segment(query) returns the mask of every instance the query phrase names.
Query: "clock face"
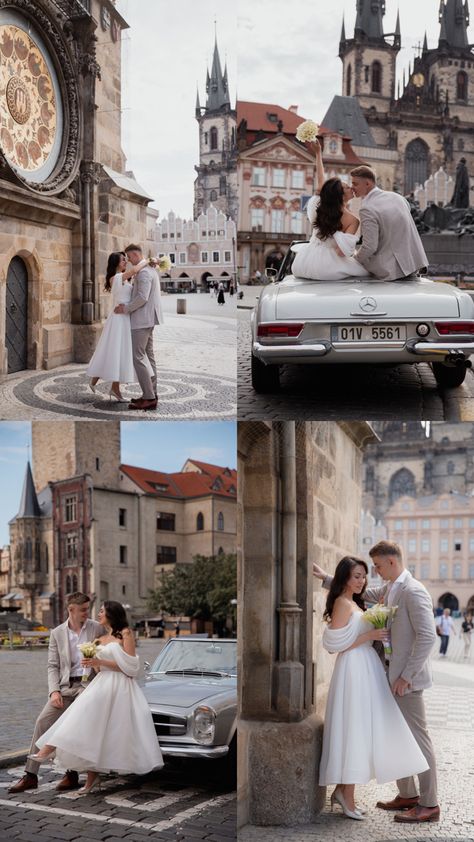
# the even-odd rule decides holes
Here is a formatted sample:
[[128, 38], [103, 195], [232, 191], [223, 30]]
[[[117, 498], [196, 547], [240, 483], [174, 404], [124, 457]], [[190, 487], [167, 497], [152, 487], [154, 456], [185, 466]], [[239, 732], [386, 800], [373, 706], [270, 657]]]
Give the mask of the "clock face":
[[53, 64], [39, 36], [27, 31], [28, 26], [18, 15], [0, 16], [0, 146], [8, 162], [25, 179], [37, 182], [45, 180], [53, 170], [60, 152], [62, 124], [62, 106], [58, 83]]

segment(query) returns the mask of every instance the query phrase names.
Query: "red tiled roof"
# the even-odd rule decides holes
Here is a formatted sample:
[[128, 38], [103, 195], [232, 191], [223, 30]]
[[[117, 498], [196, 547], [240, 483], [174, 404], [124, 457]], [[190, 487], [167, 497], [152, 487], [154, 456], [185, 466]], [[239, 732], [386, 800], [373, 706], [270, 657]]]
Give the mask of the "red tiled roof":
[[225, 468], [189, 460], [199, 467], [200, 471], [179, 472], [170, 474], [122, 464], [119, 469], [127, 476], [142, 490], [147, 494], [182, 499], [205, 496], [215, 494], [232, 499], [236, 499], [237, 474], [235, 470], [228, 469], [231, 475], [227, 477], [224, 473]]
[[[283, 133], [288, 134], [296, 134], [297, 127], [307, 118], [303, 117], [278, 105], [265, 103], [243, 101], [237, 100], [237, 124], [239, 125], [243, 119], [247, 122], [247, 131], [252, 132], [263, 131], [267, 133], [278, 133], [278, 122], [281, 120], [283, 124]], [[268, 115], [276, 115], [276, 119], [270, 120]]]

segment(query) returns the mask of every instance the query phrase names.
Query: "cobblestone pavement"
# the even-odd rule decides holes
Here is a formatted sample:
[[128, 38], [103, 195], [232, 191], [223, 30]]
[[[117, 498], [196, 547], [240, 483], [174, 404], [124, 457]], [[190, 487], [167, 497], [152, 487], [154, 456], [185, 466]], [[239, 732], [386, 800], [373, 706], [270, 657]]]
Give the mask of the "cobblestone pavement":
[[210, 296], [193, 295], [186, 298], [188, 314], [176, 315], [176, 296], [164, 296], [165, 323], [154, 330], [155, 351], [158, 368], [158, 385], [159, 401], [157, 410], [152, 412], [128, 411], [128, 400], [141, 394], [138, 384], [125, 386], [122, 390], [127, 403], [112, 402], [108, 395], [109, 384], [99, 383], [95, 396], [89, 389], [85, 365], [70, 364], [47, 371], [26, 371], [0, 378], [0, 420], [18, 420], [72, 418], [93, 418], [97, 420], [147, 420], [234, 419], [236, 410], [236, 333], [235, 302], [229, 301], [222, 310]]
[[[16, 761], [14, 766], [8, 765], [5, 755], [29, 747], [33, 724], [47, 694], [47, 651], [8, 650], [0, 652], [0, 665], [3, 687], [8, 686], [8, 694], [2, 694], [0, 705], [1, 736], [0, 741], [0, 761], [6, 764], [0, 770], [0, 842], [52, 842], [56, 840], [73, 840], [77, 842], [95, 842], [99, 840], [137, 842], [147, 839], [222, 842], [236, 838], [235, 792], [232, 784], [227, 782], [221, 766], [208, 761], [166, 764], [164, 770], [145, 776], [104, 776], [100, 792], [80, 798], [77, 793], [57, 794], [54, 787], [61, 774], [47, 766], [42, 768], [39, 789], [15, 796], [7, 792], [9, 785], [20, 777], [24, 769], [23, 762]], [[141, 641], [139, 651], [141, 661], [153, 659], [162, 647], [162, 641]]]
[[441, 822], [421, 826], [396, 824], [391, 813], [375, 808], [376, 800], [389, 800], [397, 791], [393, 785], [378, 786], [374, 783], [357, 788], [357, 800], [367, 808], [367, 820], [359, 822], [349, 820], [340, 812], [330, 812], [328, 787], [326, 808], [313, 824], [290, 828], [261, 828], [248, 826], [238, 831], [238, 842], [276, 842], [281, 839], [287, 842], [338, 842], [345, 838], [355, 842], [396, 842], [406, 840], [418, 842], [471, 842], [474, 838], [474, 771], [470, 759], [474, 750], [474, 661], [462, 662], [457, 660], [461, 652], [459, 640], [453, 648], [454, 660], [434, 661], [434, 686], [424, 694], [430, 731], [437, 755], [441, 813]]
[[250, 367], [250, 311], [239, 309], [238, 342], [238, 420], [272, 419], [287, 420], [323, 419], [327, 420], [354, 419], [378, 420], [391, 419], [468, 421], [474, 419], [474, 375], [470, 370], [462, 387], [440, 393], [430, 366], [426, 363], [390, 367], [354, 365], [298, 366], [283, 366], [281, 380], [282, 385], [280, 393], [259, 395], [252, 389]]

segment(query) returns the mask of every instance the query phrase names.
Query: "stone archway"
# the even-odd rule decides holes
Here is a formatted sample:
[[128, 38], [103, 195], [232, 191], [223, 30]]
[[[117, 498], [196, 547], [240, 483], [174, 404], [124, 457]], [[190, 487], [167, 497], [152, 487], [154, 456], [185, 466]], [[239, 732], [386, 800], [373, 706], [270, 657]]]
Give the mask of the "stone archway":
[[438, 608], [444, 609], [446, 608], [450, 609], [451, 612], [459, 610], [459, 602], [456, 596], [450, 592], [446, 592], [438, 598]]

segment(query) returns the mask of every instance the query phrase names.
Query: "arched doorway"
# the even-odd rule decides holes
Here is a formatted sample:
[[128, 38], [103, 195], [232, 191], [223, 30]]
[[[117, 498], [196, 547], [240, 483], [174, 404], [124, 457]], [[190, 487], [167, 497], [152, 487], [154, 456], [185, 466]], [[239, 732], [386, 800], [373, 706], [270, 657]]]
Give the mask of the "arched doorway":
[[412, 192], [417, 184], [423, 185], [428, 178], [428, 156], [429, 152], [427, 144], [421, 138], [416, 138], [407, 145], [405, 152], [405, 196]]
[[447, 592], [440, 596], [438, 600], [438, 608], [443, 609], [448, 608], [451, 612], [459, 610], [459, 601], [451, 592]]
[[472, 595], [469, 599], [466, 607], [466, 611], [469, 612], [474, 613], [474, 595]]
[[8, 358], [8, 374], [21, 371], [27, 368], [27, 341], [28, 321], [27, 317], [28, 305], [28, 271], [25, 263], [21, 258], [16, 256], [11, 261], [8, 269], [6, 291], [6, 346]]

